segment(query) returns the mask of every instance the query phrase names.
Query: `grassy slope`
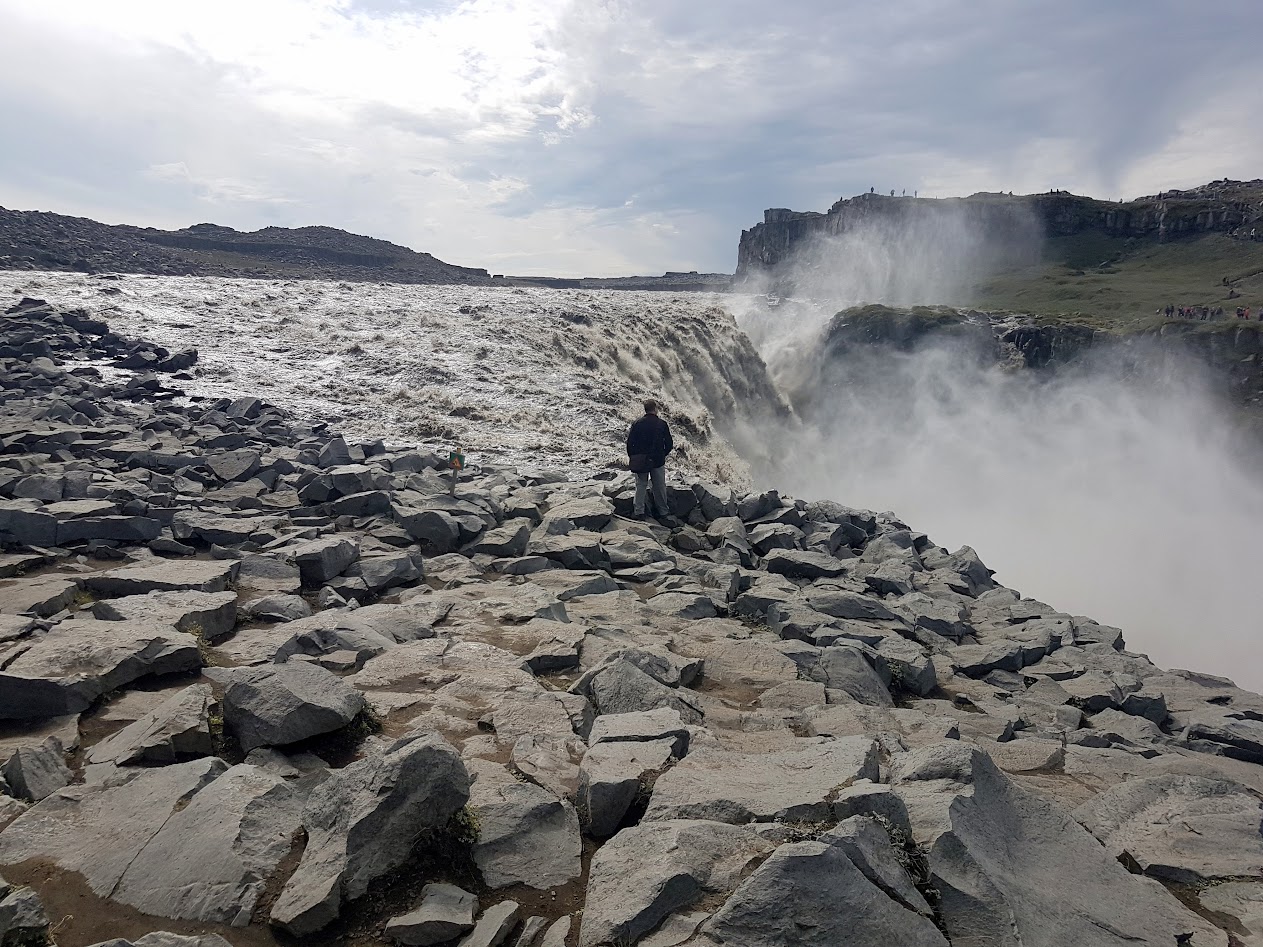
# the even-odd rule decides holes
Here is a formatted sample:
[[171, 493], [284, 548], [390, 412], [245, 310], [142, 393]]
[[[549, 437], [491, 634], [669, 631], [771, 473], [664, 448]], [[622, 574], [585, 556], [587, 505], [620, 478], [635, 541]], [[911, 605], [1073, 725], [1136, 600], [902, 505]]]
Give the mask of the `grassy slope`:
[[[1003, 273], [974, 288], [962, 302], [980, 309], [1029, 313], [1121, 331], [1140, 328], [1155, 321], [1155, 310], [1168, 304], [1223, 306], [1230, 316], [1237, 306], [1249, 305], [1255, 314], [1263, 307], [1263, 241], [1251, 242], [1216, 234], [1176, 239], [1163, 244], [1098, 234], [1049, 239], [1040, 265]], [[1239, 298], [1229, 299], [1230, 288], [1221, 282], [1226, 275]]]

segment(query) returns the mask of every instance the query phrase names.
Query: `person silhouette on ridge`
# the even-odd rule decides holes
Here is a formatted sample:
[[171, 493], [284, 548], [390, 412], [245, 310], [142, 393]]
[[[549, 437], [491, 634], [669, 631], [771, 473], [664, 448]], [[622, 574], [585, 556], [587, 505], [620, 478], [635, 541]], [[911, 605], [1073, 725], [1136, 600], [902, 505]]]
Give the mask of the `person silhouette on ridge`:
[[633, 510], [634, 519], [645, 519], [648, 489], [652, 481], [652, 493], [656, 516], [663, 519], [669, 515], [665, 478], [665, 459], [674, 447], [668, 423], [658, 417], [659, 405], [655, 399], [646, 399], [643, 403], [644, 415], [631, 425], [626, 440], [626, 448], [629, 460], [629, 469], [635, 474], [636, 482]]

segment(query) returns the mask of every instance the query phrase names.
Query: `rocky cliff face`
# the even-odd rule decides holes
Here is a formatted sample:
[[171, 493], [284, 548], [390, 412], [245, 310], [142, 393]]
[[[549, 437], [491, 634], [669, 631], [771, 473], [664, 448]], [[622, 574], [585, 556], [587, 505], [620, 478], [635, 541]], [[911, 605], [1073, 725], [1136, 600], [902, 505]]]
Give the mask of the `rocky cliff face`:
[[1263, 221], [1263, 180], [1241, 182], [1224, 180], [1187, 191], [1169, 191], [1123, 203], [1113, 203], [1059, 191], [1032, 195], [976, 194], [966, 198], [926, 199], [869, 194], [837, 201], [827, 213], [799, 212], [781, 208], [765, 210], [763, 222], [741, 233], [736, 280], [776, 274], [808, 239], [823, 236], [839, 236], [878, 222], [901, 231], [920, 226], [934, 228], [947, 219], [974, 227], [1001, 243], [1034, 231], [1045, 236], [1069, 236], [1091, 231], [1114, 235], [1158, 239], [1210, 231], [1230, 231]]
[[50, 213], [0, 209], [0, 269], [56, 270], [245, 277], [311, 278], [426, 283], [490, 284], [491, 280], [486, 270], [456, 266], [396, 244], [327, 227], [282, 228], [273, 226], [249, 233], [211, 224], [199, 224], [174, 232], [123, 225], [111, 226], [88, 219]]

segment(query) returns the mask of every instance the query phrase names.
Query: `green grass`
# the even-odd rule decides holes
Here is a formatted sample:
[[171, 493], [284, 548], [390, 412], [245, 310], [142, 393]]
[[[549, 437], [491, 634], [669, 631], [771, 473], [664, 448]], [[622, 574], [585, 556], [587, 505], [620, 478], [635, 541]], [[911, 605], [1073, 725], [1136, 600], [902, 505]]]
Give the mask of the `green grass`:
[[[1165, 305], [1223, 306], [1230, 316], [1237, 306], [1249, 306], [1255, 314], [1263, 304], [1263, 242], [1235, 240], [1219, 233], [1170, 240], [1164, 243], [1092, 233], [1079, 236], [1052, 238], [1046, 243], [1041, 264], [1000, 274], [973, 288], [961, 303], [984, 310], [1026, 313], [1118, 331], [1135, 331], [1158, 318], [1154, 312]], [[1230, 290], [1239, 295], [1229, 299]]]

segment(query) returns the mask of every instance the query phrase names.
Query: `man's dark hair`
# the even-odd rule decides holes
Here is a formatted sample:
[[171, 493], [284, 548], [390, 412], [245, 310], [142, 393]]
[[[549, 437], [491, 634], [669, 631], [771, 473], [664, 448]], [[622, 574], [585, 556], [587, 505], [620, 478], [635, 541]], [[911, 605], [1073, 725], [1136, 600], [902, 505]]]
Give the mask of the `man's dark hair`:
[[659, 403], [654, 399], [646, 399], [643, 403], [643, 407], [646, 414], [657, 414], [659, 409]]

